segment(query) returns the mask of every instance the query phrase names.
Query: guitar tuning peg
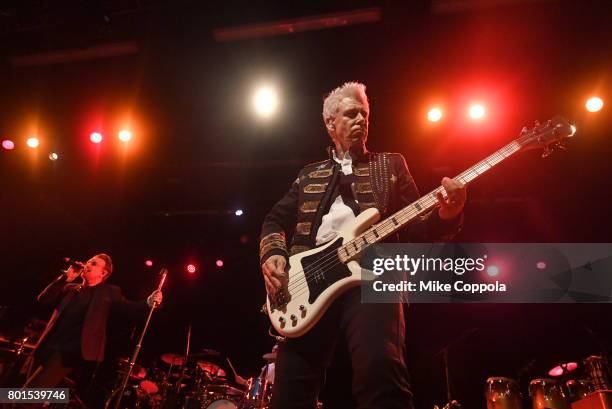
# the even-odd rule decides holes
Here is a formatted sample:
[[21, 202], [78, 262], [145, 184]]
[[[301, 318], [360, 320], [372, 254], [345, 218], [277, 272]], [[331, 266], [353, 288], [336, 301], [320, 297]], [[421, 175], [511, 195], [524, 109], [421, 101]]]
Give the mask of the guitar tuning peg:
[[528, 132], [528, 128], [525, 126], [521, 129], [520, 134], [522, 135], [527, 133]]
[[546, 123], [546, 127], [551, 127], [552, 125], [552, 120], [548, 120]]
[[545, 158], [551, 154], [553, 150], [550, 146], [546, 146], [544, 149], [541, 157], [544, 158]]

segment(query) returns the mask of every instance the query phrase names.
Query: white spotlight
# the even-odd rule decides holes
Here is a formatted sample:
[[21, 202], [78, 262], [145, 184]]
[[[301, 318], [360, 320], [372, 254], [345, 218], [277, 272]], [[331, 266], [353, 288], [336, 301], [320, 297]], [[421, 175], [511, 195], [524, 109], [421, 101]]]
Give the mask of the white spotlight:
[[439, 108], [435, 107], [431, 109], [430, 109], [427, 116], [429, 121], [432, 122], [437, 122], [441, 120], [443, 113], [442, 115], [442, 110]]
[[481, 119], [484, 117], [485, 113], [485, 108], [483, 105], [479, 104], [473, 104], [469, 109], [469, 116], [473, 119]]
[[257, 115], [263, 118], [269, 118], [276, 112], [278, 104], [278, 97], [275, 89], [268, 86], [264, 86], [257, 89], [253, 97], [253, 106]]
[[57, 153], [53, 152], [49, 154], [49, 159], [52, 161], [56, 161], [59, 157], [59, 155]]
[[603, 107], [604, 104], [602, 99], [598, 97], [593, 97], [589, 99], [588, 99], [585, 105], [587, 111], [592, 112], [596, 112], [600, 111]]
[[28, 138], [26, 142], [27, 146], [33, 149], [38, 147], [40, 143], [39, 139], [38, 138], [33, 136], [33, 137]]
[[132, 138], [132, 132], [126, 129], [122, 130], [118, 133], [118, 138], [123, 142], [129, 142]]

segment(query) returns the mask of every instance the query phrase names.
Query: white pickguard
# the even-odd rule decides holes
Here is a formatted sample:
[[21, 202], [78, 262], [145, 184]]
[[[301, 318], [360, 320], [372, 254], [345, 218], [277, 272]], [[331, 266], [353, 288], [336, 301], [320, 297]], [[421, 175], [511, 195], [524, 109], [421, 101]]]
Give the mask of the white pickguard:
[[292, 256], [289, 260], [290, 268], [288, 272], [288, 284], [290, 299], [288, 303], [282, 306], [282, 309], [273, 309], [268, 296], [266, 303], [269, 316], [272, 324], [278, 333], [287, 337], [298, 337], [310, 330], [317, 322], [334, 300], [346, 290], [361, 283], [361, 268], [358, 262], [354, 260], [350, 261], [346, 264], [351, 273], [350, 277], [343, 278], [326, 288], [311, 305], [309, 301], [310, 293], [306, 285], [295, 285], [292, 294], [292, 283], [302, 283], [306, 281], [302, 266], [301, 260], [306, 257], [323, 251], [337, 241], [338, 237], [342, 237], [344, 242], [352, 239], [366, 230], [380, 219], [380, 214], [376, 208], [370, 208], [361, 213], [339, 233], [337, 237], [332, 241], [314, 249]]

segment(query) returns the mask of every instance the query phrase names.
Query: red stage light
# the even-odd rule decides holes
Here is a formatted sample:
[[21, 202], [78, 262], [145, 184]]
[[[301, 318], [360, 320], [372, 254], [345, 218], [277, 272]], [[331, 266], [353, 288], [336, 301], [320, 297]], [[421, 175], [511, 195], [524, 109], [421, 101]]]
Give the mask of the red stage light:
[[145, 265], [148, 267], [152, 267], [153, 265], [153, 261], [149, 259], [148, 258], [145, 262]]
[[439, 122], [441, 119], [443, 115], [442, 110], [439, 108], [435, 107], [430, 109], [427, 115], [428, 120], [431, 122]]
[[547, 266], [545, 262], [544, 261], [540, 261], [536, 263], [536, 265], [537, 269], [542, 270], [546, 269]]
[[486, 271], [488, 275], [492, 277], [497, 276], [499, 272], [499, 268], [497, 266], [493, 265], [492, 265], [488, 267]]
[[587, 100], [585, 106], [588, 112], [596, 112], [600, 111], [603, 107], [604, 103], [602, 99], [599, 97], [592, 97]]
[[2, 148], [6, 150], [13, 150], [15, 145], [14, 146], [14, 142], [11, 140], [3, 140], [2, 143]]
[[188, 264], [186, 267], [186, 271], [191, 274], [195, 273], [196, 271], [197, 270], [195, 265], [193, 264]]
[[216, 266], [220, 268], [223, 267], [224, 263], [223, 260], [219, 259], [217, 260], [216, 261]]
[[481, 119], [484, 117], [485, 113], [485, 108], [483, 105], [479, 104], [475, 104], [471, 106], [470, 107], [468, 112], [471, 119]]
[[93, 143], [98, 144], [102, 142], [103, 138], [103, 136], [98, 132], [94, 132], [90, 134], [90, 141]]

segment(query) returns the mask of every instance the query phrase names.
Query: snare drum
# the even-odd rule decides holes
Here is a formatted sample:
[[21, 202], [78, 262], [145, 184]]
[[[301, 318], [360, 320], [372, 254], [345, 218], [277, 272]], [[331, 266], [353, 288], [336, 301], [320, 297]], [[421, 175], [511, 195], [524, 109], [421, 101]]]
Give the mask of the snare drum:
[[556, 381], [552, 379], [535, 379], [530, 382], [529, 389], [529, 394], [532, 400], [532, 409], [570, 409], [570, 405], [564, 392], [560, 384]]
[[233, 401], [228, 399], [215, 399], [215, 400], [208, 402], [204, 404], [203, 408], [208, 409], [238, 409], [238, 408], [237, 404]]
[[491, 377], [487, 379], [485, 389], [485, 395], [487, 403], [487, 409], [522, 409], [520, 390], [517, 382], [512, 379], [503, 377]]

